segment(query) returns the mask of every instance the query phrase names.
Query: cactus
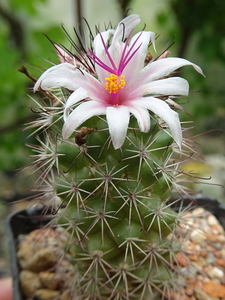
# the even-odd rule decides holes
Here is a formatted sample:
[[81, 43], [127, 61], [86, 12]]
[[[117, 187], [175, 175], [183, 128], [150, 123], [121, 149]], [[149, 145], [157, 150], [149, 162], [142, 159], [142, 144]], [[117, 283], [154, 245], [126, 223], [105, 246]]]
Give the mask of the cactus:
[[34, 90], [45, 96], [39, 101], [34, 99], [38, 118], [26, 126], [32, 128], [38, 143], [31, 146], [34, 153], [29, 167], [38, 172], [40, 184], [38, 190], [41, 195], [36, 201], [55, 212], [54, 224], [62, 228], [70, 234], [65, 249], [67, 256], [74, 268], [75, 274], [70, 283], [70, 299], [78, 300], [85, 299], [162, 299], [168, 296], [169, 290], [178, 284], [174, 262], [175, 256], [180, 247], [175, 238], [168, 238], [180, 219], [180, 213], [176, 213], [171, 209], [170, 196], [174, 191], [181, 196], [186, 192], [182, 184], [183, 173], [179, 170], [179, 166], [188, 156], [189, 146], [182, 137], [182, 130], [178, 114], [175, 110], [182, 109], [176, 101], [177, 96], [188, 95], [188, 83], [184, 78], [168, 76], [182, 66], [189, 65], [202, 74], [201, 68], [185, 59], [169, 57], [169, 50], [158, 56], [150, 55], [149, 46], [155, 51], [155, 36], [153, 32], [142, 31], [132, 36], [133, 30], [140, 21], [139, 16], [134, 14], [127, 17], [120, 22], [116, 29], [111, 28], [91, 36], [90, 47], [80, 39], [79, 47], [71, 40], [73, 49], [69, 50], [57, 44], [53, 44], [60, 62], [46, 70], [35, 83]]

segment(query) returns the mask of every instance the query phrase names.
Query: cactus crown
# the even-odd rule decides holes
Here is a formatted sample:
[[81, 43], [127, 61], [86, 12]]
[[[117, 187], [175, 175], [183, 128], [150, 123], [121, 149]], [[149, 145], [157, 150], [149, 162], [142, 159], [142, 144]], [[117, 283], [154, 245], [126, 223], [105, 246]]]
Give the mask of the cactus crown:
[[132, 36], [133, 29], [140, 21], [139, 15], [131, 15], [121, 21], [116, 28], [97, 33], [89, 49], [83, 44], [81, 49], [74, 47], [74, 53], [55, 44], [60, 63], [46, 70], [35, 83], [34, 91], [40, 91], [45, 96], [40, 102], [36, 101], [39, 118], [27, 125], [37, 134], [38, 145], [32, 146], [34, 151], [32, 167], [39, 172], [41, 198], [37, 199], [56, 213], [55, 222], [69, 233], [69, 239], [66, 247], [67, 255], [74, 267], [74, 276], [71, 281], [70, 294], [71, 299], [159, 299], [165, 296], [167, 288], [174, 283], [174, 257], [179, 248], [176, 240], [168, 238], [180, 217], [170, 209], [169, 199], [173, 191], [180, 193], [185, 191], [180, 184], [182, 180], [179, 166], [188, 154], [188, 148], [182, 141], [182, 130], [176, 109], [181, 107], [174, 101], [178, 95], [188, 95], [188, 82], [180, 77], [168, 77], [172, 72], [185, 65], [191, 65], [202, 75], [201, 68], [184, 59], [169, 57], [167, 51], [155, 59], [147, 60], [149, 45], [155, 47], [155, 36], [153, 32], [142, 31]]

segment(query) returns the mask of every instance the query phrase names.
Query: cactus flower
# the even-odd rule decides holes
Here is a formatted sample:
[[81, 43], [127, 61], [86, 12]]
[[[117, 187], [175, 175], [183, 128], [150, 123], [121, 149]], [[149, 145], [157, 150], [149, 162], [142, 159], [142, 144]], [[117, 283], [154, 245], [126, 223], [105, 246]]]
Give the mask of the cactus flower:
[[50, 90], [60, 87], [64, 87], [73, 92], [67, 100], [64, 107], [64, 125], [62, 130], [63, 138], [67, 139], [80, 125], [93, 116], [102, 115], [106, 115], [109, 131], [114, 148], [118, 149], [124, 144], [131, 114], [137, 119], [137, 122], [141, 132], [148, 132], [150, 128], [150, 116], [149, 111], [156, 115], [167, 124], [173, 138], [180, 148], [182, 143], [182, 132], [178, 115], [164, 100], [158, 99], [162, 96], [171, 97], [169, 96], [188, 95], [189, 89], [188, 83], [185, 79], [178, 77], [168, 77], [169, 74], [181, 67], [187, 65], [192, 65], [198, 72], [202, 74], [201, 68], [185, 59], [169, 57], [164, 57], [157, 60], [152, 60], [146, 64], [145, 60], [148, 52], [150, 42], [155, 50], [155, 36], [154, 32], [144, 31], [137, 33], [132, 37], [133, 29], [140, 21], [139, 16], [135, 14], [127, 17], [121, 21], [115, 30], [111, 29], [98, 33], [93, 41], [93, 46], [85, 52], [86, 59], [95, 71], [92, 72], [80, 63], [68, 63], [69, 60], [52, 67], [45, 71], [36, 83], [34, 87], [34, 92], [40, 87], [44, 90]]

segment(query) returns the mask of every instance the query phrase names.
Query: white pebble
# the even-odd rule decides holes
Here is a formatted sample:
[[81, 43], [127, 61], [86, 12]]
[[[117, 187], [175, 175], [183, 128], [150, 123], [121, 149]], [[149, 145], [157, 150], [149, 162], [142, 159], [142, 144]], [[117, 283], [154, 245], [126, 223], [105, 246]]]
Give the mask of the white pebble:
[[208, 274], [211, 279], [218, 278], [222, 278], [224, 276], [224, 272], [220, 269], [216, 267], [213, 267], [212, 269], [208, 271]]
[[218, 221], [214, 215], [210, 215], [207, 220], [207, 221], [210, 226], [217, 225], [218, 223]]
[[196, 208], [196, 209], [192, 211], [192, 215], [195, 216], [199, 216], [200, 218], [203, 214], [204, 217], [205, 213], [205, 210], [203, 208], [199, 207], [200, 208]]
[[192, 241], [197, 244], [201, 244], [202, 242], [206, 240], [206, 235], [201, 231], [197, 229], [193, 230], [193, 231], [190, 236]]

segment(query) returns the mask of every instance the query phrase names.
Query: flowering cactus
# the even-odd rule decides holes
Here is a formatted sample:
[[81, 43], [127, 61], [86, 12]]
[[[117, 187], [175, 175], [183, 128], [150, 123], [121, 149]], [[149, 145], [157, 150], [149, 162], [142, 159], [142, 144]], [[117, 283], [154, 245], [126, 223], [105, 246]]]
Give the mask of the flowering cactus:
[[134, 14], [123, 19], [116, 28], [97, 33], [92, 39], [90, 47], [83, 43], [79, 47], [72, 42], [74, 52], [54, 43], [60, 63], [47, 69], [35, 83], [34, 92], [39, 91], [45, 96], [36, 108], [40, 117], [27, 126], [34, 129], [39, 144], [33, 147], [34, 153], [32, 167], [40, 172], [40, 185], [39, 190], [42, 194], [39, 201], [54, 210], [56, 214], [55, 222], [70, 234], [66, 249], [68, 257], [74, 266], [75, 275], [71, 282], [70, 299], [163, 299], [176, 281], [174, 259], [179, 247], [175, 239], [169, 239], [168, 235], [172, 233], [181, 215], [172, 211], [168, 200], [173, 192], [181, 194], [184, 190], [180, 183], [180, 175], [179, 166], [186, 157], [188, 148], [182, 138], [182, 130], [178, 114], [174, 109], [182, 108], [174, 101], [179, 95], [187, 96], [189, 91], [188, 82], [182, 78], [169, 75], [179, 68], [189, 64], [202, 75], [200, 67], [184, 59], [168, 57], [169, 52], [165, 51], [161, 56], [149, 58], [148, 50], [151, 45], [155, 52], [155, 36], [153, 32], [142, 31], [132, 36], [134, 28], [140, 21], [139, 16]]

